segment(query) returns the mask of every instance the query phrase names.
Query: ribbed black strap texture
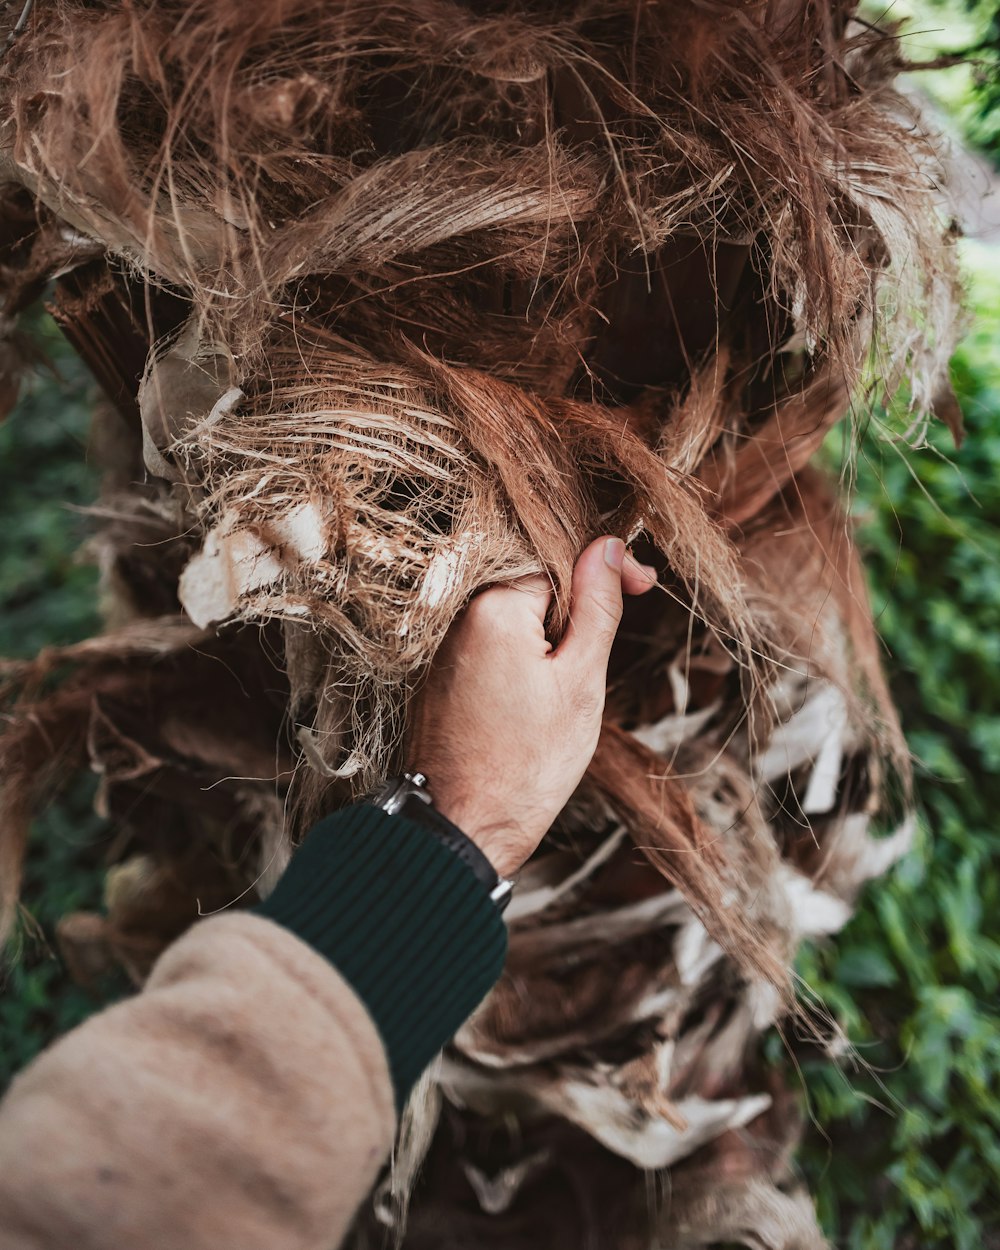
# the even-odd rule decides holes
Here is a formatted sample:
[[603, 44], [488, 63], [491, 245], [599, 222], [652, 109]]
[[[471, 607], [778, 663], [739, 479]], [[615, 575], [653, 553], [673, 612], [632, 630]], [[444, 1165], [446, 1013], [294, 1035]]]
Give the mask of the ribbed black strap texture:
[[470, 868], [428, 830], [401, 816], [389, 814], [362, 802], [328, 816], [309, 833], [269, 898], [254, 910], [287, 928], [328, 958], [366, 1006], [384, 1042], [399, 1108], [425, 1066], [454, 1034], [499, 978], [507, 950], [506, 928], [487, 892]]

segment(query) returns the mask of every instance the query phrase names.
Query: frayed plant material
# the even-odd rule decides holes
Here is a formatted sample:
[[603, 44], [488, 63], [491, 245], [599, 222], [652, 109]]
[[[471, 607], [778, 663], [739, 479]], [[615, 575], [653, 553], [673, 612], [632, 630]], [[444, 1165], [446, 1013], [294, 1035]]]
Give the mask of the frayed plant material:
[[[882, 672], [862, 571], [840, 500], [809, 463], [836, 421], [904, 388], [906, 436], [919, 441], [934, 412], [959, 432], [946, 374], [956, 328], [957, 283], [934, 140], [892, 80], [903, 64], [897, 32], [854, 21], [850, 0], [707, 0], [510, 3], [181, 0], [49, 0], [0, 18], [0, 410], [11, 405], [27, 351], [16, 318], [52, 282], [54, 317], [101, 383], [92, 454], [104, 475], [87, 550], [100, 567], [106, 634], [2, 669], [0, 903], [11, 926], [31, 810], [75, 768], [92, 768], [114, 836], [107, 917], [69, 916], [59, 939], [84, 982], [118, 961], [139, 983], [159, 949], [193, 919], [192, 898], [239, 906], [268, 891], [312, 820], [364, 792], [399, 762], [409, 703], [452, 622], [480, 586], [542, 571], [553, 583], [552, 638], [567, 625], [573, 561], [597, 534], [616, 533], [659, 571], [660, 589], [628, 604], [612, 657], [602, 744], [578, 792], [521, 876], [505, 976], [408, 1108], [390, 1177], [356, 1231], [359, 1247], [392, 1231], [415, 1250], [452, 1229], [456, 1245], [546, 1247], [678, 1245], [822, 1246], [809, 1200], [789, 1187], [797, 1117], [784, 1090], [755, 1067], [761, 1034], [794, 1009], [792, 968], [799, 941], [839, 931], [864, 881], [886, 870], [908, 843], [909, 762]], [[648, 1176], [663, 1177], [664, 1201], [651, 1204]]]

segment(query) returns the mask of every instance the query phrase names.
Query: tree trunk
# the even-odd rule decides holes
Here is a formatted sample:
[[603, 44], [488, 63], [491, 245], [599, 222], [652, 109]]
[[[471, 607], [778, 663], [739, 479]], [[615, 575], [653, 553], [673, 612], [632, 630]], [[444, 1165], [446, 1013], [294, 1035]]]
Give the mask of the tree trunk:
[[790, 975], [797, 945], [843, 926], [864, 881], [883, 872], [907, 846], [908, 759], [882, 677], [862, 572], [836, 490], [810, 462], [837, 420], [859, 419], [904, 385], [915, 435], [936, 404], [945, 412], [956, 282], [936, 199], [934, 148], [890, 82], [901, 63], [896, 36], [856, 21], [846, 0], [552, 0], [534, 5], [413, 0], [369, 6], [340, 1], [55, 0], [34, 7], [6, 52], [0, 149], [0, 285], [5, 301], [7, 396], [13, 393], [15, 315], [53, 279], [52, 312], [101, 385], [94, 442], [105, 475], [96, 539], [109, 625], [103, 636], [8, 670], [0, 872], [10, 913], [32, 805], [76, 767], [96, 769], [115, 847], [107, 918], [69, 917], [63, 944], [81, 971], [118, 960], [139, 984], [159, 950], [203, 910], [264, 895], [315, 815], [364, 792], [398, 760], [408, 692], [476, 587], [542, 569], [554, 583], [553, 639], [565, 628], [573, 559], [598, 532], [618, 533], [659, 570], [662, 592], [629, 603], [612, 659], [604, 735], [584, 783], [523, 873], [510, 912], [510, 959], [502, 982], [417, 1090], [404, 1117], [394, 1165], [356, 1231], [364, 1246], [388, 1223], [413, 1247], [824, 1245], [792, 1167], [799, 1107], [758, 1044], [775, 1023], [839, 1054], [844, 1039]]

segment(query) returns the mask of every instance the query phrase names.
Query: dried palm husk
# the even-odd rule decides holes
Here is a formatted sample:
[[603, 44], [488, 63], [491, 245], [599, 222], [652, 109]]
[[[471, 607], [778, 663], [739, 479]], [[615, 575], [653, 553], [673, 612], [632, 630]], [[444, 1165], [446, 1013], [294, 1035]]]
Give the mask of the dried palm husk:
[[[266, 894], [315, 815], [362, 792], [398, 761], [409, 700], [451, 623], [479, 585], [543, 571], [553, 585], [552, 638], [566, 627], [573, 560], [594, 535], [617, 532], [660, 571], [661, 592], [628, 604], [609, 673], [606, 728], [587, 778], [521, 877], [505, 978], [423, 1082], [405, 1114], [392, 1171], [354, 1234], [360, 1246], [389, 1224], [412, 1245], [697, 1245], [723, 1240], [787, 1248], [823, 1243], [790, 1162], [798, 1121], [789, 1095], [756, 1062], [760, 1036], [796, 1010], [791, 965], [800, 940], [837, 932], [862, 886], [906, 849], [907, 758], [882, 672], [861, 569], [838, 496], [808, 464], [834, 422], [907, 382], [915, 438], [937, 405], [946, 416], [956, 286], [933, 143], [891, 81], [903, 62], [895, 35], [855, 21], [849, 0], [499, 2], [295, 0], [246, 6], [233, 0], [45, 0], [8, 43], [0, 79], [0, 274], [5, 398], [13, 393], [18, 312], [53, 279], [52, 312], [102, 383], [94, 447], [105, 474], [89, 547], [101, 569], [108, 630], [101, 638], [4, 668], [2, 903], [12, 916], [30, 812], [76, 766], [95, 769], [113, 837], [106, 917], [68, 917], [62, 945], [85, 981], [118, 960], [139, 983], [156, 954], [198, 911]], [[406, 1225], [411, 1184], [426, 1156], [423, 1181]]]

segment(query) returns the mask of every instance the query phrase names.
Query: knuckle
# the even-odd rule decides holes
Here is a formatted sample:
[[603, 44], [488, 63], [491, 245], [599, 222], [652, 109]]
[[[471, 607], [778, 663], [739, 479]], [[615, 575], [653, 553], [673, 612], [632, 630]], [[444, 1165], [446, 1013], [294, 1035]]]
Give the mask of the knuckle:
[[510, 616], [509, 606], [505, 593], [502, 589], [490, 589], [479, 594], [470, 602], [465, 612], [465, 618], [472, 629], [488, 633], [501, 632], [506, 629]]
[[494, 618], [499, 608], [498, 597], [498, 592], [492, 588], [477, 594], [469, 603], [465, 611], [466, 618], [475, 621], [490, 620]]

